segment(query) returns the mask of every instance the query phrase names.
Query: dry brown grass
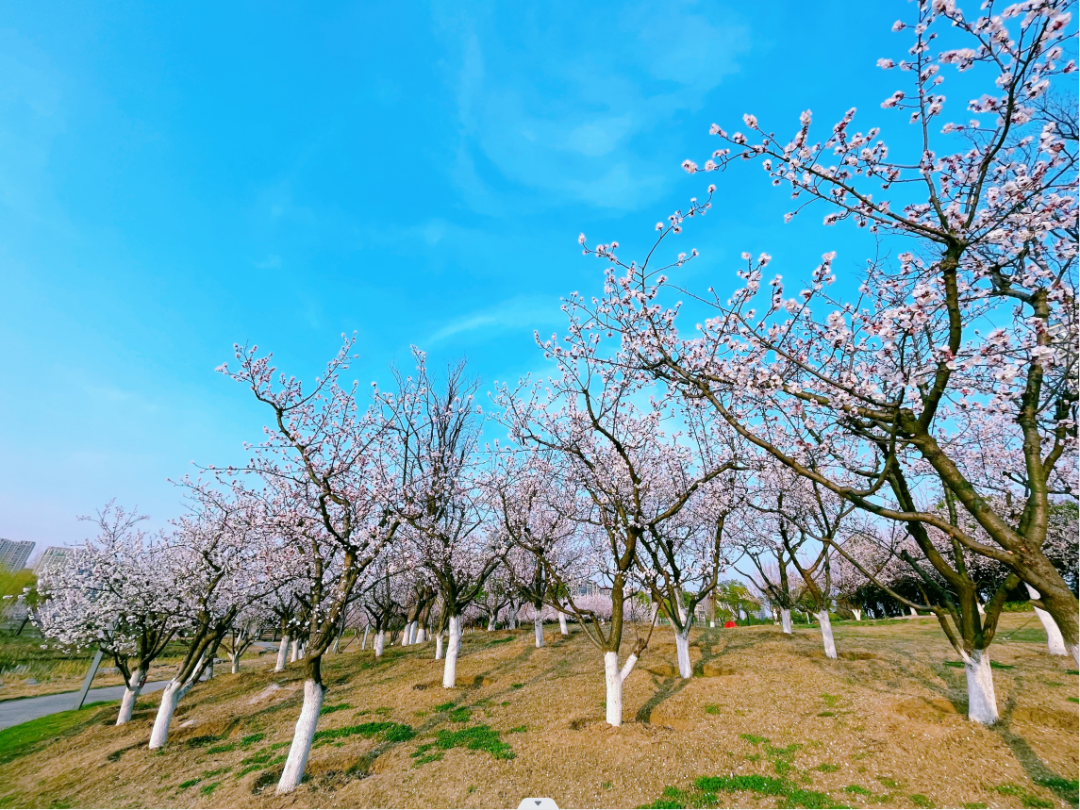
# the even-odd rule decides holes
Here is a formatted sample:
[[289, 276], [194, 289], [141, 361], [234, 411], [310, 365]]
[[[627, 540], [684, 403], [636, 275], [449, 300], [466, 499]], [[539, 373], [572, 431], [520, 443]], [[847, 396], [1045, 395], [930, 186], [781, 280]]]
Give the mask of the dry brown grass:
[[[836, 636], [843, 659], [829, 662], [820, 652], [820, 634], [802, 627], [789, 639], [771, 627], [700, 631], [692, 638], [696, 677], [686, 682], [672, 676], [675, 652], [669, 629], [661, 628], [626, 686], [624, 727], [615, 730], [603, 722], [604, 688], [600, 656], [580, 635], [565, 643], [549, 628], [547, 648], [533, 649], [531, 627], [504, 644], [505, 633], [467, 633], [458, 672], [462, 688], [446, 691], [439, 686], [441, 663], [430, 660], [431, 648], [391, 648], [381, 662], [354, 648], [327, 661], [328, 706], [350, 704], [321, 718], [320, 730], [385, 720], [414, 727], [416, 737], [400, 743], [348, 735], [314, 750], [305, 784], [288, 798], [275, 797], [272, 784], [298, 713], [300, 694], [296, 672], [276, 677], [262, 669], [201, 684], [181, 704], [166, 751], [151, 755], [146, 748], [156, 696], [144, 701], [128, 727], [98, 725], [3, 766], [0, 805], [301, 807], [516, 807], [525, 796], [551, 796], [563, 807], [632, 807], [655, 801], [667, 785], [686, 789], [695, 777], [747, 774], [778, 775], [848, 806], [916, 806], [926, 798], [937, 807], [959, 807], [969, 802], [1008, 808], [1031, 802], [1063, 807], [1063, 796], [1033, 781], [1050, 776], [1076, 778], [1078, 761], [1077, 677], [1067, 673], [1073, 662], [1050, 659], [1037, 642], [995, 643], [993, 659], [1015, 668], [994, 670], [1002, 723], [988, 729], [966, 721], [963, 671], [943, 664], [954, 657], [933, 621], [924, 619], [890, 625], [838, 627]], [[499, 731], [517, 756], [499, 760], [484, 751], [446, 750], [442, 759], [417, 766], [416, 750], [442, 729], [461, 729], [483, 723]], [[777, 799], [740, 791], [720, 794], [720, 803], [735, 806], [776, 806]], [[435, 707], [450, 701], [472, 708], [470, 721], [455, 723]], [[1004, 617], [1005, 633], [1033, 617], [1018, 613]], [[853, 785], [873, 795], [846, 791]]]

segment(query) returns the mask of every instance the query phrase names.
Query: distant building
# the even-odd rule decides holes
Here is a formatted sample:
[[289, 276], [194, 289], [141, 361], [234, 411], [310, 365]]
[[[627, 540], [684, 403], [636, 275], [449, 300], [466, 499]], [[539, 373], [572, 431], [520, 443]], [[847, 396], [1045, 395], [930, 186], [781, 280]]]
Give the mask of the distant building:
[[575, 597], [588, 596], [595, 596], [599, 594], [601, 589], [595, 582], [589, 581], [576, 583], [571, 589], [571, 595]]
[[31, 541], [14, 541], [0, 538], [0, 568], [12, 571], [18, 571], [24, 568], [29, 557], [35, 547], [35, 543]]
[[43, 551], [33, 568], [35, 574], [39, 574], [49, 568], [73, 554], [75, 550], [71, 547], [57, 546], [50, 546]]

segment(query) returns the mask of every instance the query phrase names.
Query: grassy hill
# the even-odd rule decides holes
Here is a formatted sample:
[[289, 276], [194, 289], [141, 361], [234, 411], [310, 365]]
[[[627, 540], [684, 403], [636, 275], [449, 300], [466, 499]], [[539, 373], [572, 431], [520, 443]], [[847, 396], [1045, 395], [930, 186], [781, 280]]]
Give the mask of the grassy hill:
[[115, 706], [98, 706], [0, 732], [0, 806], [215, 806], [516, 807], [525, 796], [552, 796], [561, 807], [617, 806], [874, 807], [1076, 806], [1078, 755], [1077, 676], [1071, 661], [1047, 657], [1041, 631], [1030, 613], [1005, 615], [1000, 642], [992, 650], [1001, 723], [988, 729], [965, 720], [964, 675], [933, 619], [840, 625], [835, 631], [841, 660], [825, 660], [817, 631], [805, 628], [786, 638], [773, 626], [694, 631], [692, 653], [696, 675], [689, 682], [678, 679], [670, 630], [661, 627], [625, 687], [625, 725], [617, 730], [603, 723], [604, 681], [600, 656], [580, 634], [565, 642], [549, 625], [546, 648], [533, 648], [531, 627], [516, 633], [468, 633], [464, 640], [457, 690], [440, 688], [441, 663], [431, 660], [432, 645], [388, 649], [381, 661], [354, 646], [326, 662], [328, 693], [305, 785], [286, 799], [272, 793], [302, 701], [297, 668], [274, 676], [265, 660], [237, 676], [224, 674], [196, 687], [180, 706], [167, 749], [152, 755], [146, 747], [157, 696], [141, 700], [131, 725], [115, 728]]

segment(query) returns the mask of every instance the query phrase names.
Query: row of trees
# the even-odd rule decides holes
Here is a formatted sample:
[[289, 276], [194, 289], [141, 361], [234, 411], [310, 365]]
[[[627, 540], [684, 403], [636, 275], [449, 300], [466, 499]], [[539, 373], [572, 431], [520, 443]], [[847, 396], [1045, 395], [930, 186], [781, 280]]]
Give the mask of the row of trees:
[[[712, 597], [726, 568], [735, 565], [777, 610], [786, 633], [796, 602], [816, 612], [827, 655], [836, 657], [829, 616], [841, 603], [860, 611], [882, 599], [933, 614], [965, 666], [972, 720], [997, 720], [989, 651], [1005, 601], [1026, 586], [1059, 652], [1079, 656], [1076, 587], [1076, 116], [1052, 101], [1055, 81], [1074, 70], [1068, 1], [1037, 0], [969, 19], [951, 2], [936, 0], [914, 6], [909, 60], [880, 64], [903, 71], [912, 83], [882, 106], [903, 109], [918, 133], [914, 155], [894, 156], [874, 130], [853, 132], [853, 109], [816, 143], [807, 111], [793, 140], [777, 139], [748, 114], [745, 134], [712, 128], [723, 142], [697, 174], [759, 161], [774, 184], [790, 186], [797, 215], [811, 203], [827, 207], [826, 225], [849, 220], [905, 247], [895, 258], [872, 261], [836, 295], [835, 254], [827, 253], [802, 292], [788, 298], [780, 276], [761, 287], [769, 256], [744, 257], [739, 289], [689, 295], [708, 317], [685, 329], [676, 278], [695, 250], [658, 268], [664, 245], [710, 208], [712, 195], [671, 217], [643, 262], [623, 262], [614, 243], [583, 247], [609, 264], [602, 295], [567, 299], [568, 334], [537, 341], [557, 370], [550, 380], [496, 386], [488, 414], [462, 363], [433, 380], [419, 350], [414, 373], [364, 395], [341, 380], [353, 357], [350, 339], [309, 389], [253, 347], [236, 347], [237, 366], [220, 368], [265, 406], [269, 424], [243, 467], [207, 468], [200, 479], [183, 481], [193, 507], [166, 536], [147, 538], [133, 515], [113, 509], [102, 514], [100, 540], [43, 586], [42, 629], [67, 643], [98, 643], [114, 655], [135, 694], [151, 662], [171, 640], [187, 650], [162, 699], [150, 745], [164, 746], [172, 713], [224, 642], [234, 656], [268, 623], [282, 632], [279, 667], [292, 644], [304, 670], [304, 701], [278, 791], [291, 792], [303, 776], [325, 692], [321, 664], [350, 622], [373, 631], [376, 656], [392, 629], [409, 645], [434, 637], [447, 689], [455, 686], [464, 617], [530, 608], [543, 644], [542, 615], [572, 620], [603, 658], [609, 724], [622, 721], [622, 689], [663, 614], [674, 634], [681, 676], [691, 676], [689, 634], [696, 608]], [[967, 69], [988, 92], [970, 103], [971, 122], [944, 123], [943, 68]], [[605, 587], [605, 597], [579, 596], [588, 582]], [[935, 52], [939, 28], [950, 47]], [[900, 197], [878, 200], [879, 187]]]

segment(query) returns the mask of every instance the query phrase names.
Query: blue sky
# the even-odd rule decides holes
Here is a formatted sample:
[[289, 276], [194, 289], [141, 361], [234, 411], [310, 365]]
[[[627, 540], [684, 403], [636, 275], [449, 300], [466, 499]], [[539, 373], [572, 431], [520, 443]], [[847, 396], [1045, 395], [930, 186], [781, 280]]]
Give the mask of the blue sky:
[[75, 519], [114, 497], [163, 521], [181, 509], [178, 493], [166, 479], [192, 471], [191, 462], [225, 464], [241, 458], [243, 440], [256, 440], [265, 417], [240, 387], [213, 372], [239, 341], [273, 350], [282, 368], [310, 380], [337, 349], [342, 331], [358, 334], [357, 378], [385, 380], [388, 363], [407, 364], [410, 344], [418, 344], [438, 364], [464, 355], [487, 385], [546, 368], [531, 336], [560, 328], [559, 296], [599, 290], [603, 264], [581, 256], [575, 237], [622, 242], [627, 258], [652, 240], [652, 225], [717, 180], [716, 210], [690, 228], [677, 249], [701, 249], [694, 282], [729, 287], [742, 250], [769, 252], [787, 279], [808, 274], [825, 250], [840, 249], [837, 268], [856, 268], [867, 251], [850, 232], [822, 229], [817, 214], [784, 227], [785, 193], [771, 188], [760, 170], [690, 178], [678, 168], [684, 157], [703, 162], [713, 147], [709, 123], [736, 129], [746, 111], [787, 135], [805, 107], [825, 126], [853, 105], [868, 113], [863, 125], [891, 122], [878, 107], [896, 81], [873, 66], [879, 56], [900, 57], [907, 39], [888, 30], [909, 3], [700, 2], [243, 4], [1, 3], [0, 21], [0, 536], [48, 544], [79, 542], [85, 530]]

